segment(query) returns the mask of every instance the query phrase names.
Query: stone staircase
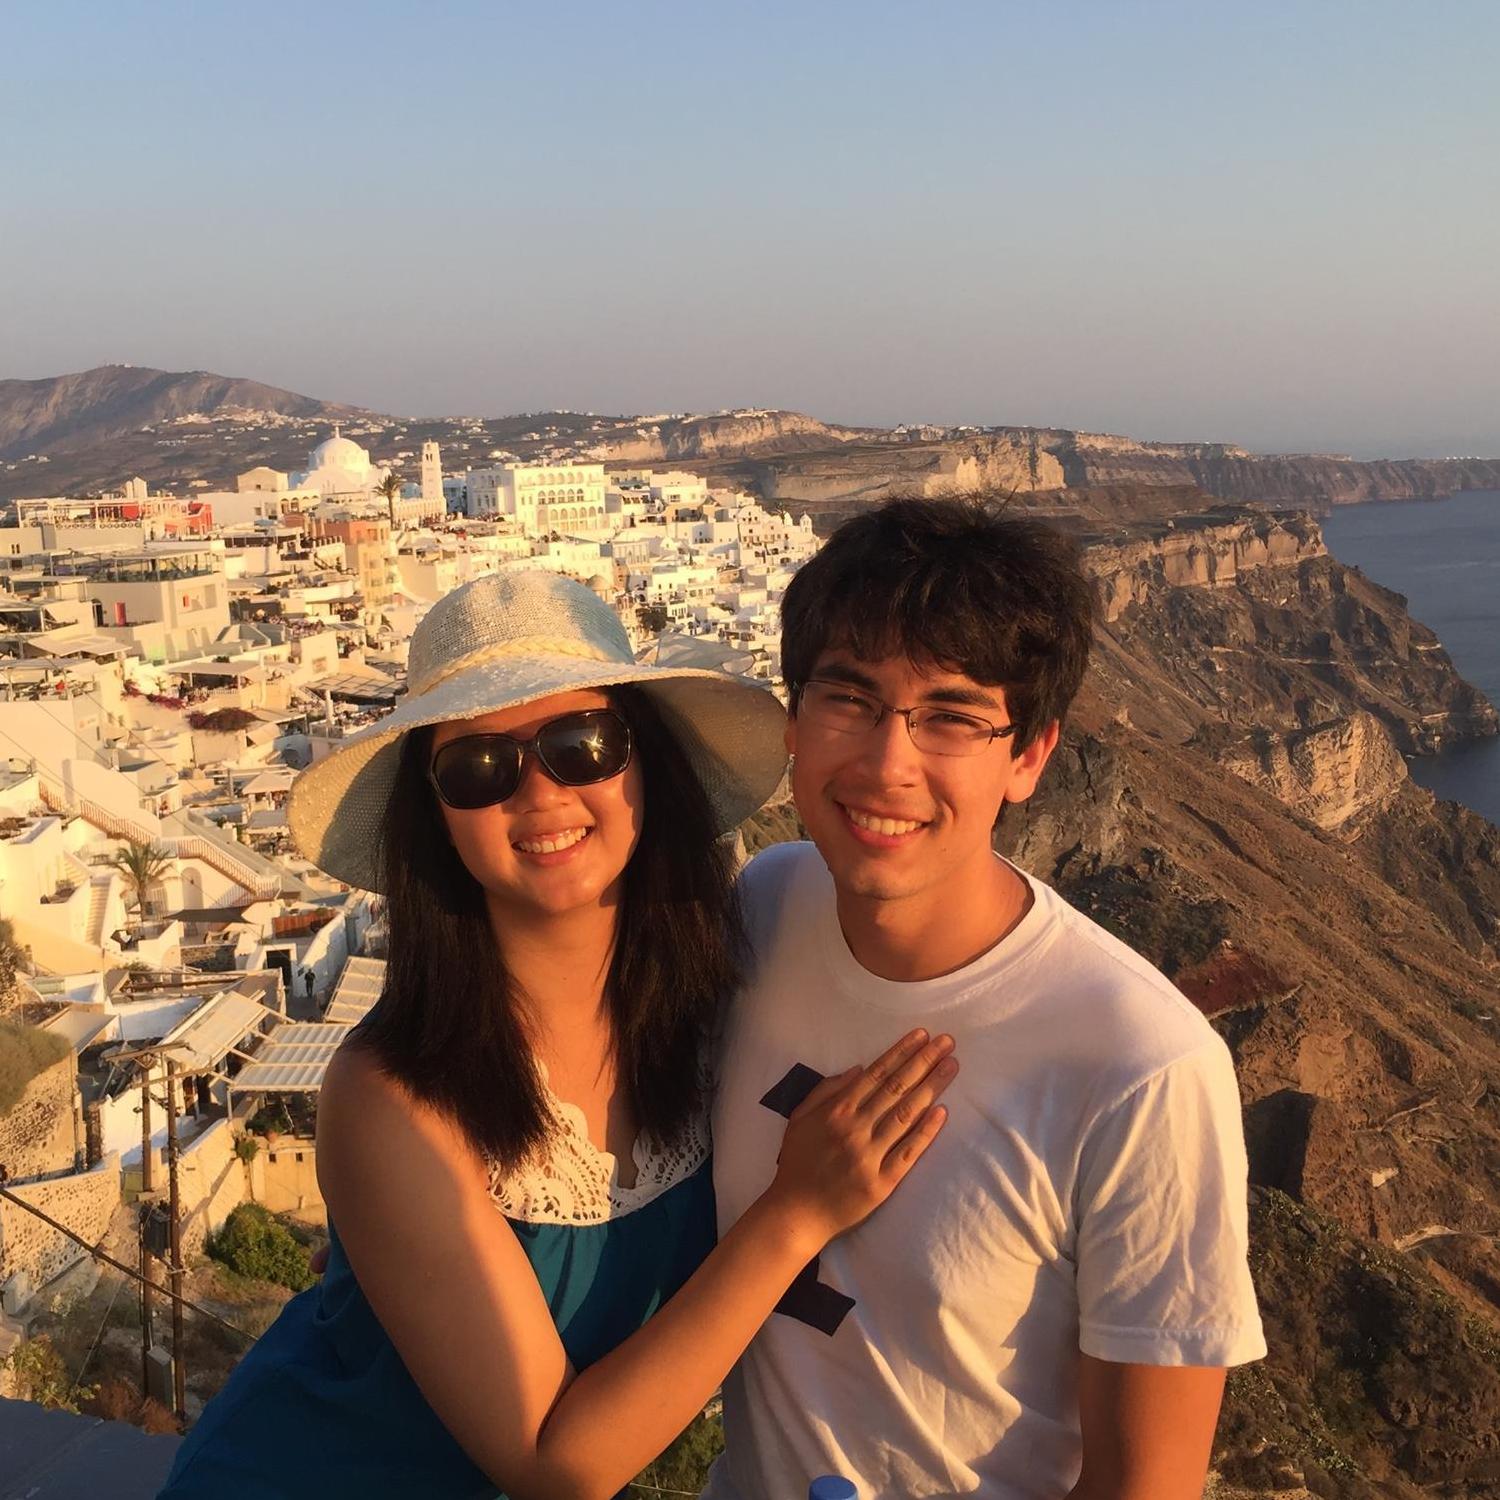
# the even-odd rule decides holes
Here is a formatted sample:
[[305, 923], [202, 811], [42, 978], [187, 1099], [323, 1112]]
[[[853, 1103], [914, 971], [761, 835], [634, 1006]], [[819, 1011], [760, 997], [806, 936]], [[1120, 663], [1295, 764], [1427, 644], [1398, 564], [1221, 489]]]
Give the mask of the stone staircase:
[[91, 879], [90, 898], [85, 931], [85, 940], [90, 946], [103, 948], [104, 922], [114, 878], [112, 874], [94, 875]]
[[81, 817], [111, 837], [157, 846], [178, 859], [198, 858], [240, 886], [255, 900], [273, 899], [279, 892], [283, 883], [276, 865], [247, 850], [242, 852], [226, 848], [211, 831], [185, 837], [164, 836], [151, 828], [122, 816], [89, 799], [72, 795], [56, 779], [41, 771], [38, 783], [43, 804], [53, 812]]

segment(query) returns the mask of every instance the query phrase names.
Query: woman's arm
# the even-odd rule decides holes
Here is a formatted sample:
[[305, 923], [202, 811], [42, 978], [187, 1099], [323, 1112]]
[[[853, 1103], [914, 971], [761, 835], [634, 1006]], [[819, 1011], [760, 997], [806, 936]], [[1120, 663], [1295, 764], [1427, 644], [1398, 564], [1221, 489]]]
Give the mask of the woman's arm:
[[326, 1201], [362, 1288], [426, 1399], [473, 1461], [514, 1500], [607, 1500], [668, 1445], [698, 1412], [803, 1266], [836, 1234], [860, 1221], [892, 1191], [941, 1128], [942, 1112], [929, 1106], [951, 1078], [950, 1039], [913, 1034], [871, 1066], [821, 1083], [791, 1117], [776, 1180], [675, 1296], [636, 1334], [574, 1379], [536, 1277], [514, 1234], [489, 1197], [486, 1169], [456, 1126], [410, 1098], [358, 1049], [345, 1049], [330, 1066], [319, 1101], [318, 1172]]

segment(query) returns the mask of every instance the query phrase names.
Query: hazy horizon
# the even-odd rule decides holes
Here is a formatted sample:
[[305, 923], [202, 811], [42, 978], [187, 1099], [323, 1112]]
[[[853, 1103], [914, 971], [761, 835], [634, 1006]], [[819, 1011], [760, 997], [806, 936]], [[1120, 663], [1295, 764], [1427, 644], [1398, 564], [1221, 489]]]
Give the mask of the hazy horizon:
[[851, 424], [1027, 425], [1364, 458], [1500, 454], [1492, 346], [1500, 321], [1493, 246], [1500, 238], [1499, 110], [1489, 85], [1500, 42], [1500, 10], [1474, 0], [1429, 11], [1393, 4], [1274, 3], [1231, 15], [1188, 4], [766, 6], [717, 14], [699, 5], [582, 6], [551, 16], [470, 3], [203, 11], [186, 4], [25, 3], [5, 13], [13, 81], [0, 106], [11, 149], [3, 173], [8, 232], [0, 238], [1, 377], [42, 378], [113, 362], [235, 375], [396, 416], [491, 416], [556, 409], [626, 414], [771, 406]]

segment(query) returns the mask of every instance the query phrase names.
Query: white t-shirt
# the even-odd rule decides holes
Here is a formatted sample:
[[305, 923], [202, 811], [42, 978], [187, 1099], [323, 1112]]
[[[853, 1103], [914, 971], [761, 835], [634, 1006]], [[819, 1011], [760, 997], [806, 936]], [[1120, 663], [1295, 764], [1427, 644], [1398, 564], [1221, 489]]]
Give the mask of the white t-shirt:
[[950, 1113], [942, 1134], [883, 1208], [833, 1243], [763, 1327], [724, 1385], [726, 1449], [704, 1494], [712, 1500], [803, 1500], [811, 1477], [836, 1472], [856, 1482], [862, 1500], [975, 1495], [1001, 1500], [1059, 1500], [1077, 1480], [1081, 1456], [1076, 1384], [1079, 1351], [1116, 1363], [1229, 1366], [1266, 1353], [1247, 1263], [1247, 1170], [1237, 1089], [1228, 1050], [1200, 1013], [1148, 963], [1029, 876], [1034, 904], [1009, 935], [965, 969], [931, 981], [904, 983], [874, 977], [851, 956], [837, 919], [831, 876], [810, 843], [768, 849], [746, 869], [741, 884], [758, 967], [730, 1022], [714, 1116], [715, 1178], [721, 1234], [771, 1182], [787, 1113], [814, 1078], [870, 1061], [914, 1024], [953, 1034], [962, 1070], [944, 1098]]

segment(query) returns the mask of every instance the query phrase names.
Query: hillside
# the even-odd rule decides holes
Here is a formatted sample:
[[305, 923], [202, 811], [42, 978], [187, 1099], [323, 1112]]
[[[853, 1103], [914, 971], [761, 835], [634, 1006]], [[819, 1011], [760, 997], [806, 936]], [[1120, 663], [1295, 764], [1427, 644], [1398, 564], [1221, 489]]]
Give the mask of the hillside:
[[1052, 428], [853, 427], [830, 424], [804, 413], [767, 409], [629, 417], [558, 411], [497, 417], [401, 417], [381, 415], [222, 375], [109, 366], [52, 379], [0, 381], [0, 498], [84, 493], [117, 486], [134, 474], [168, 491], [232, 487], [235, 474], [258, 464], [293, 470], [339, 419], [377, 461], [411, 477], [422, 442], [438, 441], [447, 473], [512, 459], [581, 459], [619, 467], [682, 465], [797, 512], [812, 511], [821, 530], [860, 504], [903, 490], [932, 494], [987, 487], [1015, 493], [1041, 508], [1087, 510], [1096, 520], [1137, 519], [1191, 509], [1204, 494], [1224, 501], [1324, 511], [1331, 506], [1362, 501], [1435, 498], [1462, 490], [1500, 489], [1500, 459], [1362, 461], [1331, 455], [1257, 455], [1225, 443], [1163, 443]]
[[69, 454], [146, 428], [187, 418], [239, 414], [246, 419], [289, 417], [330, 421], [359, 415], [356, 408], [335, 405], [253, 381], [201, 372], [173, 372], [113, 364], [74, 374], [38, 380], [0, 380], [0, 459], [16, 459], [32, 453]]

